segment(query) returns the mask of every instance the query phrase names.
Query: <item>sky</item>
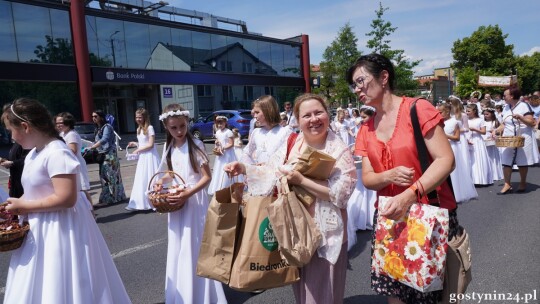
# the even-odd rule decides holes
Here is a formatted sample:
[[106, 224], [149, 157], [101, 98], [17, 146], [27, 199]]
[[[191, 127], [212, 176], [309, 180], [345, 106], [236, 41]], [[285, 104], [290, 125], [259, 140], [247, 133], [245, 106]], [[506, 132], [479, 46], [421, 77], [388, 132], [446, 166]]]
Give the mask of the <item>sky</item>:
[[[451, 49], [455, 41], [468, 37], [481, 26], [498, 25], [504, 34], [508, 34], [506, 45], [514, 44], [514, 54], [522, 55], [540, 52], [540, 0], [440, 0], [436, 1], [424, 0], [387, 0], [382, 2], [383, 7], [389, 7], [382, 17], [385, 21], [389, 21], [397, 30], [389, 36], [391, 49], [404, 49], [406, 57], [412, 60], [423, 60], [415, 70], [415, 75], [428, 75], [433, 73], [433, 69], [448, 67], [453, 60]], [[305, 34], [309, 35], [311, 64], [318, 64], [323, 60], [322, 55], [324, 51], [337, 36], [338, 32], [348, 21], [358, 39], [358, 49], [365, 54], [369, 52], [365, 44], [370, 37], [364, 35], [372, 30], [370, 24], [376, 17], [375, 11], [379, 9], [379, 1], [369, 0], [287, 0], [250, 0], [168, 0], [170, 6], [207, 13], [217, 16], [246, 21], [248, 31], [259, 33], [267, 37], [283, 39]]]

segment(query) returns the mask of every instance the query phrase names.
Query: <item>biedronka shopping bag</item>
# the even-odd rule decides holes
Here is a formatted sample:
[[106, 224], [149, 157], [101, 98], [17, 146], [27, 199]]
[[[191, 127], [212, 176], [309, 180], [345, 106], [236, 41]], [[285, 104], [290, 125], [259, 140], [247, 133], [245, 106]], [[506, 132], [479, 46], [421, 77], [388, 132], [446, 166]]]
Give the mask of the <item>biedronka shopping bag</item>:
[[[414, 203], [407, 214], [401, 220], [393, 221], [379, 214], [375, 231], [375, 242], [371, 268], [377, 273], [388, 276], [406, 285], [422, 292], [429, 292], [443, 289], [443, 284], [445, 273], [445, 267], [448, 244], [449, 221], [448, 210], [426, 204]], [[389, 197], [379, 196], [379, 210], [383, 210]]]
[[291, 284], [299, 280], [299, 272], [297, 267], [291, 266], [281, 257], [278, 248], [278, 244], [268, 217], [267, 208], [275, 198], [271, 196], [247, 196], [241, 228], [241, 243], [238, 249], [234, 262], [229, 283], [229, 287], [241, 291], [250, 291], [273, 288]]
[[235, 250], [235, 244], [238, 243], [238, 238], [240, 223], [239, 209], [243, 194], [244, 184], [236, 182], [229, 187], [216, 191], [210, 203], [208, 208], [200, 251], [197, 263], [197, 275], [203, 277], [213, 279], [227, 284], [229, 281]]

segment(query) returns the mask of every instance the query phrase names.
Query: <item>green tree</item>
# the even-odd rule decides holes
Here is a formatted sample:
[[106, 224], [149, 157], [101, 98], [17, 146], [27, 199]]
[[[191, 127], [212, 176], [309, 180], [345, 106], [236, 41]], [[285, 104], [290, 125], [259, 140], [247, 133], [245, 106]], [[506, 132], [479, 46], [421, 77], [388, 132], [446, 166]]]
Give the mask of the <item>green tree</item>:
[[366, 47], [371, 51], [383, 55], [392, 60], [395, 66], [396, 90], [396, 94], [401, 94], [410, 96], [417, 95], [418, 87], [417, 81], [413, 79], [413, 70], [421, 61], [410, 61], [406, 59], [404, 50], [393, 50], [390, 45], [391, 40], [387, 38], [398, 29], [392, 26], [391, 22], [386, 21], [382, 18], [385, 11], [389, 10], [388, 6], [385, 9], [380, 1], [379, 5], [379, 9], [375, 11], [377, 18], [371, 21], [371, 25], [372, 31], [365, 35], [371, 37], [366, 43]]
[[[46, 46], [38, 45], [34, 51], [38, 59], [31, 60], [31, 62], [47, 63], [70, 64], [74, 64], [73, 47], [71, 39], [59, 38], [53, 39], [50, 35], [45, 35], [46, 42]], [[90, 53], [89, 56], [90, 65], [95, 66], [112, 66], [112, 61], [106, 58], [97, 57], [94, 53]]]
[[457, 71], [467, 67], [474, 67], [476, 71], [486, 76], [498, 76], [509, 75], [514, 64], [513, 45], [506, 45], [505, 40], [509, 34], [504, 34], [498, 25], [490, 26], [481, 26], [468, 37], [455, 41], [453, 45], [452, 50], [454, 61], [451, 66]]
[[536, 52], [529, 56], [516, 57], [516, 70], [518, 77], [518, 81], [523, 93], [527, 94], [535, 91], [540, 90], [540, 52]]
[[323, 60], [320, 65], [322, 75], [321, 80], [321, 86], [315, 92], [323, 94], [331, 101], [337, 101], [343, 104], [355, 99], [355, 95], [350, 90], [347, 82], [345, 78], [347, 70], [361, 54], [357, 47], [357, 39], [349, 23], [346, 23], [339, 31], [337, 36], [330, 46], [326, 48], [323, 54]]
[[513, 53], [513, 45], [507, 45], [505, 41], [509, 34], [504, 34], [498, 25], [481, 26], [468, 37], [455, 41], [452, 48], [453, 60], [451, 67], [455, 70], [458, 86], [455, 90], [462, 96], [468, 96], [472, 91], [477, 90], [484, 92], [491, 92], [503, 90], [501, 88], [481, 88], [478, 84], [478, 76], [503, 76], [512, 74], [514, 70], [516, 59]]

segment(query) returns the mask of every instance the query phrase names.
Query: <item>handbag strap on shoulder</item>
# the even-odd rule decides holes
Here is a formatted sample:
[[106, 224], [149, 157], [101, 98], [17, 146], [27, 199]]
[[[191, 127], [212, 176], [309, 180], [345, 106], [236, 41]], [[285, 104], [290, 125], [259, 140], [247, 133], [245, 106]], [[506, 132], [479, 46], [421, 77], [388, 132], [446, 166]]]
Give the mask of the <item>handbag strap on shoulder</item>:
[[288, 159], [290, 153], [295, 143], [298, 136], [298, 133], [292, 132], [288, 138], [287, 143], [287, 150], [285, 160], [284, 162], [286, 162]]

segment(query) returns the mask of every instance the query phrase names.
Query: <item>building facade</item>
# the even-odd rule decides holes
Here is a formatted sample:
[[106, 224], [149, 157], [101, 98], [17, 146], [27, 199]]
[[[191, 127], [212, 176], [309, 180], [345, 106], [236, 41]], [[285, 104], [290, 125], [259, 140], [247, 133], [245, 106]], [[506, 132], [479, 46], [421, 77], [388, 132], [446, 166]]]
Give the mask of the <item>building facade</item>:
[[[280, 103], [294, 99], [298, 94], [309, 91], [309, 54], [308, 37], [304, 35], [287, 39], [276, 39], [254, 34], [167, 20], [156, 14], [141, 14], [145, 8], [154, 5], [146, 1], [116, 1], [113, 8], [102, 5], [93, 7], [90, 1], [17, 1], [0, 0], [0, 77], [0, 103], [5, 104], [20, 96], [35, 98], [46, 104], [53, 114], [67, 110], [81, 120], [90, 120], [91, 110], [100, 109], [115, 116], [118, 130], [124, 133], [135, 132], [134, 112], [137, 108], [144, 107], [150, 112], [153, 126], [159, 125], [157, 118], [164, 106], [170, 103], [181, 103], [196, 118], [221, 109], [250, 108], [251, 102], [259, 96], [269, 94], [275, 96]], [[174, 12], [176, 8], [164, 7], [163, 12]]]

